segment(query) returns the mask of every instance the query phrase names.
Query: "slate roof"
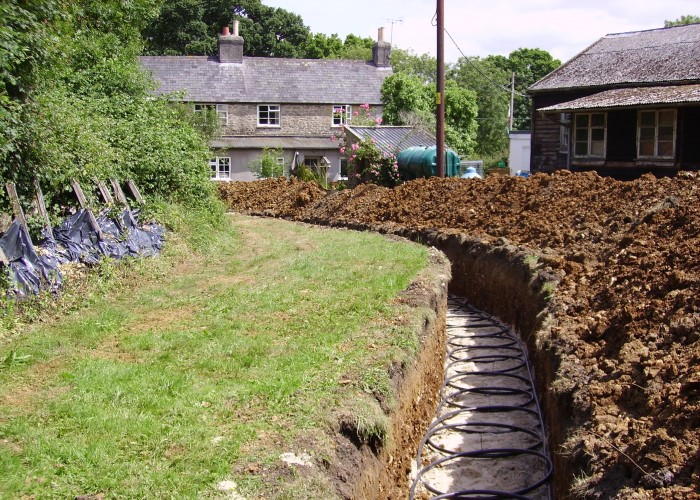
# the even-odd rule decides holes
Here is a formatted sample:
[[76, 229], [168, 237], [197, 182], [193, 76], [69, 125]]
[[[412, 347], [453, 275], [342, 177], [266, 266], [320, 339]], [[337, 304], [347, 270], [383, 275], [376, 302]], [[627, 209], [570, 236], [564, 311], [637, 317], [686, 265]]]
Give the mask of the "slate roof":
[[142, 56], [140, 60], [143, 67], [152, 74], [160, 86], [156, 92], [163, 93], [186, 91], [185, 100], [196, 102], [213, 103], [346, 104], [366, 103], [376, 105], [381, 104], [380, 90], [383, 80], [392, 74], [391, 68], [377, 67], [371, 62], [347, 60], [268, 58], [260, 57], [244, 57], [242, 63], [220, 63], [216, 57], [196, 56]]
[[534, 92], [580, 88], [633, 85], [650, 85], [662, 83], [681, 83], [700, 82], [700, 24], [606, 35], [562, 66], [532, 85], [529, 90]]
[[408, 126], [346, 126], [345, 128], [359, 139], [367, 138], [374, 139], [377, 146], [381, 151], [390, 152], [400, 151], [409, 147], [418, 146], [433, 146], [437, 143], [435, 137], [421, 130]]
[[647, 105], [670, 104], [681, 104], [700, 103], [700, 83], [690, 85], [622, 88], [603, 91], [589, 96], [558, 104], [538, 109], [545, 112], [558, 111], [562, 112], [589, 109], [604, 109], [624, 107], [638, 107]]

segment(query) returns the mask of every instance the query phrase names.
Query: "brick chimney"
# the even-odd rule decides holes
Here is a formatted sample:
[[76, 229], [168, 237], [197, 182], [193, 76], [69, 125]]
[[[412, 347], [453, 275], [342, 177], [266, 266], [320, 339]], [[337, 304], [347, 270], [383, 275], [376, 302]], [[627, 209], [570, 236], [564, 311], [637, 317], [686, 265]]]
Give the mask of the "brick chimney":
[[243, 51], [244, 39], [238, 34], [239, 26], [239, 21], [234, 19], [233, 26], [233, 34], [229, 33], [229, 29], [228, 26], [223, 28], [222, 33], [219, 37], [219, 59], [220, 63], [243, 63]]
[[391, 43], [384, 41], [384, 27], [380, 27], [378, 30], [378, 41], [374, 43], [372, 51], [373, 51], [373, 62], [378, 67], [389, 67], [390, 63]]

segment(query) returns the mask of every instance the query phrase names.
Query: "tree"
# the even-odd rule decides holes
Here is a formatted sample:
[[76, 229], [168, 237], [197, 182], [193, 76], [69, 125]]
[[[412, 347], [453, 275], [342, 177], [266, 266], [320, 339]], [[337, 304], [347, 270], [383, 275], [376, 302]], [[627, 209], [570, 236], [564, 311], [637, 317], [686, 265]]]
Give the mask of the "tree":
[[219, 32], [225, 26], [230, 26], [234, 19], [240, 20], [240, 33], [245, 39], [244, 54], [248, 56], [293, 57], [304, 57], [304, 51], [310, 32], [300, 16], [286, 10], [263, 5], [260, 0], [170, 0], [164, 3], [159, 15], [143, 29], [143, 34], [146, 41], [145, 53], [152, 55], [216, 55]]
[[273, 148], [265, 147], [257, 158], [249, 163], [249, 169], [258, 179], [273, 178], [281, 178], [284, 174], [283, 165], [278, 162], [278, 158], [282, 155], [282, 148]]
[[685, 25], [696, 24], [700, 23], [700, 16], [690, 15], [682, 15], [679, 19], [675, 20], [665, 20], [664, 27], [668, 28], [669, 27], [680, 26]]
[[[193, 112], [173, 105], [164, 98], [154, 98], [150, 91], [154, 84], [140, 66], [137, 57], [142, 51], [141, 30], [157, 12], [151, 0], [74, 0], [69, 2], [9, 0], [9, 10], [0, 7], [2, 31], [17, 42], [16, 53], [2, 62], [0, 105], [3, 117], [9, 117], [9, 127], [2, 123], [4, 143], [0, 147], [0, 177], [16, 183], [21, 196], [30, 198], [35, 177], [41, 181], [49, 210], [55, 212], [74, 202], [67, 189], [73, 178], [91, 185], [95, 178], [133, 178], [146, 196], [213, 207], [215, 200], [212, 184], [209, 180], [207, 138], [182, 115]], [[25, 39], [11, 35], [16, 26], [33, 35]], [[7, 209], [7, 200], [0, 196], [0, 209]], [[33, 5], [29, 10], [22, 8], [26, 4]]]
[[445, 85], [445, 142], [461, 156], [469, 157], [474, 154], [475, 150], [478, 126], [476, 120], [478, 112], [477, 97], [475, 92], [459, 85], [455, 80], [446, 80]]
[[503, 157], [508, 147], [507, 123], [509, 103], [509, 93], [503, 82], [507, 81], [507, 72], [495, 65], [491, 58], [483, 59], [476, 57], [460, 58], [456, 65], [450, 68], [446, 77], [459, 83], [462, 87], [472, 90], [476, 95], [478, 107], [476, 142], [475, 151], [478, 156], [486, 159]]
[[437, 70], [437, 59], [427, 54], [417, 55], [411, 50], [393, 49], [391, 53], [391, 61], [392, 67], [395, 73], [404, 73], [419, 77], [425, 83], [435, 83]]
[[351, 34], [347, 35], [343, 43], [336, 33], [329, 36], [320, 34], [309, 34], [301, 53], [301, 57], [313, 59], [337, 59], [370, 60], [372, 57], [372, 51], [373, 41], [370, 37], [362, 38]]
[[[514, 118], [512, 127], [516, 130], [529, 130], [531, 126], [531, 100], [527, 93], [527, 89], [537, 81], [561, 65], [560, 61], [553, 58], [548, 52], [541, 49], [520, 48], [510, 53], [507, 59], [501, 56], [489, 56], [494, 65], [505, 71], [510, 75], [515, 74]], [[510, 84], [510, 77], [508, 83], [504, 82], [505, 86]]]
[[[381, 94], [383, 106], [383, 118], [385, 122], [395, 125], [409, 125], [421, 128], [431, 132], [435, 131], [435, 119], [436, 105], [435, 100], [436, 86], [431, 83], [424, 83], [419, 76], [403, 73], [396, 73], [386, 79], [382, 86]], [[476, 94], [455, 81], [445, 81], [445, 131], [446, 143], [461, 155], [468, 156], [474, 153], [477, 127], [476, 118], [478, 111]]]
[[[382, 84], [381, 93], [381, 98], [383, 105], [383, 119], [385, 123], [395, 125], [409, 125], [407, 115], [411, 114], [418, 117], [422, 120], [430, 119], [431, 109], [425, 85], [418, 76], [400, 72], [387, 77]], [[410, 125], [416, 125], [415, 121]]]

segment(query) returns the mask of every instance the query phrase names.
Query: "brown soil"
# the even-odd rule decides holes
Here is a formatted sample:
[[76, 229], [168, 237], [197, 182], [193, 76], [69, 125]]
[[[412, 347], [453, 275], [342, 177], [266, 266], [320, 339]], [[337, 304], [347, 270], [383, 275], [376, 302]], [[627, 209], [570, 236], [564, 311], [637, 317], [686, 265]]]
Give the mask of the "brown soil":
[[[528, 179], [494, 176], [481, 180], [423, 178], [390, 190], [365, 184], [353, 190], [326, 192], [309, 183], [280, 180], [221, 184], [221, 196], [234, 211], [352, 227], [381, 228], [389, 227], [462, 233], [495, 246], [510, 243], [539, 255], [539, 266], [561, 280], [547, 307], [556, 325], [551, 330], [558, 355], [552, 387], [558, 397], [566, 398], [570, 410], [559, 430], [562, 447], [553, 451], [575, 464], [574, 477], [563, 478], [571, 495], [590, 498], [700, 498], [700, 244], [700, 175], [683, 172], [674, 178], [657, 179], [649, 174], [635, 181], [621, 182], [592, 173], [573, 174], [562, 170], [551, 175], [537, 174]], [[550, 420], [549, 427], [562, 424]]]

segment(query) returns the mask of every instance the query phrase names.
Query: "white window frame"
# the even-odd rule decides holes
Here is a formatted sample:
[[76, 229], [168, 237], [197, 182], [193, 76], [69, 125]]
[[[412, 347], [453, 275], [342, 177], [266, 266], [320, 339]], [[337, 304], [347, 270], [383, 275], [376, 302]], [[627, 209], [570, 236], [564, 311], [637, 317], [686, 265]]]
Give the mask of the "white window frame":
[[[576, 113], [573, 117], [573, 145], [574, 157], [579, 158], [604, 159], [606, 157], [607, 143], [607, 112], [592, 112], [590, 113]], [[586, 132], [586, 154], [582, 154], [578, 153], [578, 145], [585, 142], [580, 140], [578, 131], [584, 129], [584, 127], [578, 127], [578, 118], [582, 116], [588, 116], [588, 123], [585, 128]], [[593, 141], [593, 134], [594, 130], [603, 130], [603, 140], [602, 138], [603, 147], [602, 154], [598, 155], [592, 154], [592, 143], [600, 141]], [[593, 126], [593, 117], [598, 115], [603, 116], [603, 126]]]
[[[280, 105], [276, 104], [261, 104], [257, 106], [257, 123], [258, 127], [264, 127], [279, 128], [281, 125], [281, 109]], [[267, 123], [262, 123], [261, 118], [263, 112], [267, 114]], [[263, 108], [267, 108], [264, 111]], [[274, 123], [270, 123], [271, 120]]]
[[332, 120], [331, 127], [340, 127], [351, 122], [352, 114], [352, 105], [334, 105], [332, 108]]
[[[637, 120], [637, 154], [638, 158], [643, 159], [657, 158], [664, 159], [674, 159], [676, 153], [675, 149], [676, 145], [677, 123], [677, 110], [672, 108], [654, 110], [650, 109], [646, 110], [639, 110]], [[671, 155], [663, 155], [659, 154], [659, 127], [659, 114], [672, 112], [673, 128], [671, 151]], [[654, 150], [652, 155], [642, 155], [641, 149], [642, 145], [642, 129], [651, 127], [642, 125], [642, 117], [643, 113], [654, 114]]]
[[571, 114], [567, 113], [561, 113], [560, 118], [560, 152], [567, 153], [570, 151], [571, 127]]
[[193, 111], [196, 113], [201, 113], [206, 112], [211, 110], [216, 112], [217, 117], [219, 121], [220, 125], [224, 126], [228, 125], [228, 104], [216, 104], [194, 103], [193, 106]]
[[216, 110], [217, 116], [219, 119], [221, 125], [223, 126], [227, 126], [228, 124], [228, 105], [226, 104], [216, 104]]
[[209, 161], [210, 171], [211, 169], [210, 178], [214, 181], [231, 180], [231, 157], [223, 156], [213, 156]]

